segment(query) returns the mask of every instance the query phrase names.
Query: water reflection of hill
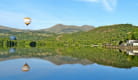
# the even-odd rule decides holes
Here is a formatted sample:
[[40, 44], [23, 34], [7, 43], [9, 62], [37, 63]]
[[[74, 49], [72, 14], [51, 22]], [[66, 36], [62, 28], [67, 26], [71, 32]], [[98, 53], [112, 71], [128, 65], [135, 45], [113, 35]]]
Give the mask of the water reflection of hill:
[[[47, 56], [47, 57], [44, 57], [39, 59], [44, 59], [44, 60], [47, 60], [57, 65], [63, 65], [63, 64], [82, 64], [82, 65], [88, 65], [88, 64], [92, 64], [93, 62], [90, 61], [86, 59], [78, 59], [78, 58], [66, 57], [66, 56]], [[20, 56], [10, 56], [10, 57], [6, 57], [6, 58], [0, 58], [0, 61], [5, 61], [5, 60], [19, 59], [19, 58], [24, 58]], [[30, 58], [36, 58], [36, 57], [30, 57]], [[38, 56], [37, 58], [39, 58]], [[25, 57], [24, 57], [25, 58]]]
[[[78, 64], [76, 63], [85, 65], [90, 64], [94, 63], [86, 59], [82, 59], [74, 58], [70, 56], [66, 56], [58, 55], [55, 51], [54, 49], [47, 49], [43, 48], [39, 49], [38, 48], [34, 48], [26, 49], [28, 48], [22, 49], [15, 49], [11, 48], [13, 49], [10, 48], [9, 50], [1, 50], [0, 55], [0, 61], [10, 60], [11, 59], [26, 58], [39, 58], [47, 60], [52, 62], [57, 65], [68, 64]], [[12, 50], [12, 53], [9, 52]]]
[[[118, 50], [114, 50], [99, 48], [60, 48], [56, 49], [52, 48], [49, 49], [45, 48], [28, 48], [15, 48], [17, 49], [5, 49], [0, 50], [0, 61], [8, 60], [12, 59], [23, 58], [39, 58], [51, 61], [52, 62], [57, 65], [68, 64], [83, 64], [83, 65], [95, 63], [103, 65], [111, 66], [121, 68], [126, 68], [137, 67], [138, 65], [138, 56], [134, 56], [125, 54], [124, 52], [122, 53]], [[10, 50], [12, 51], [12, 53], [9, 51]]]

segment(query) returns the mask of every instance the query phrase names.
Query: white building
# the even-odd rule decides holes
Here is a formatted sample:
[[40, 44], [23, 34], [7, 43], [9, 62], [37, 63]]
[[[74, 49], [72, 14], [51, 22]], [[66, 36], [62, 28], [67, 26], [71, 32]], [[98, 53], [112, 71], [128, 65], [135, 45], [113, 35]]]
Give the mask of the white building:
[[127, 42], [127, 46], [138, 46], [138, 40], [128, 40]]

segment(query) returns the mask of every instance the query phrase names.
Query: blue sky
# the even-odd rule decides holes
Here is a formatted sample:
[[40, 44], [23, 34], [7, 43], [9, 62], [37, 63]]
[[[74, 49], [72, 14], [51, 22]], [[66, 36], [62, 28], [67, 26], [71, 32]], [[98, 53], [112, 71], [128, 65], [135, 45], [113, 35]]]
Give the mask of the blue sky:
[[[0, 25], [8, 26], [10, 27], [24, 29], [39, 29], [48, 28], [56, 24], [76, 25], [90, 25], [97, 26], [114, 24], [127, 23], [138, 25], [138, 4], [138, 0], [1, 0], [0, 3]], [[30, 27], [26, 27], [23, 21], [24, 16], [25, 17], [31, 17], [32, 19], [32, 23], [28, 26]]]

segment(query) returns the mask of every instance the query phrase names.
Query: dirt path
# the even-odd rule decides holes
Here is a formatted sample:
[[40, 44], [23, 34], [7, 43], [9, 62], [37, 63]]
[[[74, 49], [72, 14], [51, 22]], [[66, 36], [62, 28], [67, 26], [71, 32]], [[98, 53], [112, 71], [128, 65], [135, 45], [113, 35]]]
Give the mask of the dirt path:
[[60, 41], [61, 37], [63, 37], [63, 35], [60, 35], [55, 38], [57, 39], [55, 40]]

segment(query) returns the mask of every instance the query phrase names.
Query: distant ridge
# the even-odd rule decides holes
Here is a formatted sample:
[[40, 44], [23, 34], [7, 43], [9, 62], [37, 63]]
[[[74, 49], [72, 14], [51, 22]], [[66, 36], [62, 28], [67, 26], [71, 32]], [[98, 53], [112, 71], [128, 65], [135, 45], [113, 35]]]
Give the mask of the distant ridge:
[[45, 31], [53, 33], [70, 33], [82, 31], [88, 31], [94, 29], [94, 26], [85, 25], [81, 26], [69, 25], [58, 24], [54, 25], [54, 26], [47, 29], [42, 29], [40, 30]]
[[[42, 32], [40, 31], [44, 32], [57, 33], [70, 33], [82, 31], [88, 31], [94, 28], [93, 26], [85, 25], [81, 26], [67, 25], [59, 24], [57, 24], [49, 28], [37, 30], [29, 30], [30, 31], [31, 31], [35, 32], [36, 31], [36, 32], [38, 31]], [[27, 30], [23, 29], [20, 29], [12, 28], [5, 26], [1, 26], [0, 24], [0, 31], [2, 32], [6, 31], [4, 32], [18, 32], [29, 31], [26, 29]]]
[[5, 26], [0, 25], [0, 32], [2, 30], [15, 32], [22, 32], [24, 30], [20, 29], [12, 28]]

